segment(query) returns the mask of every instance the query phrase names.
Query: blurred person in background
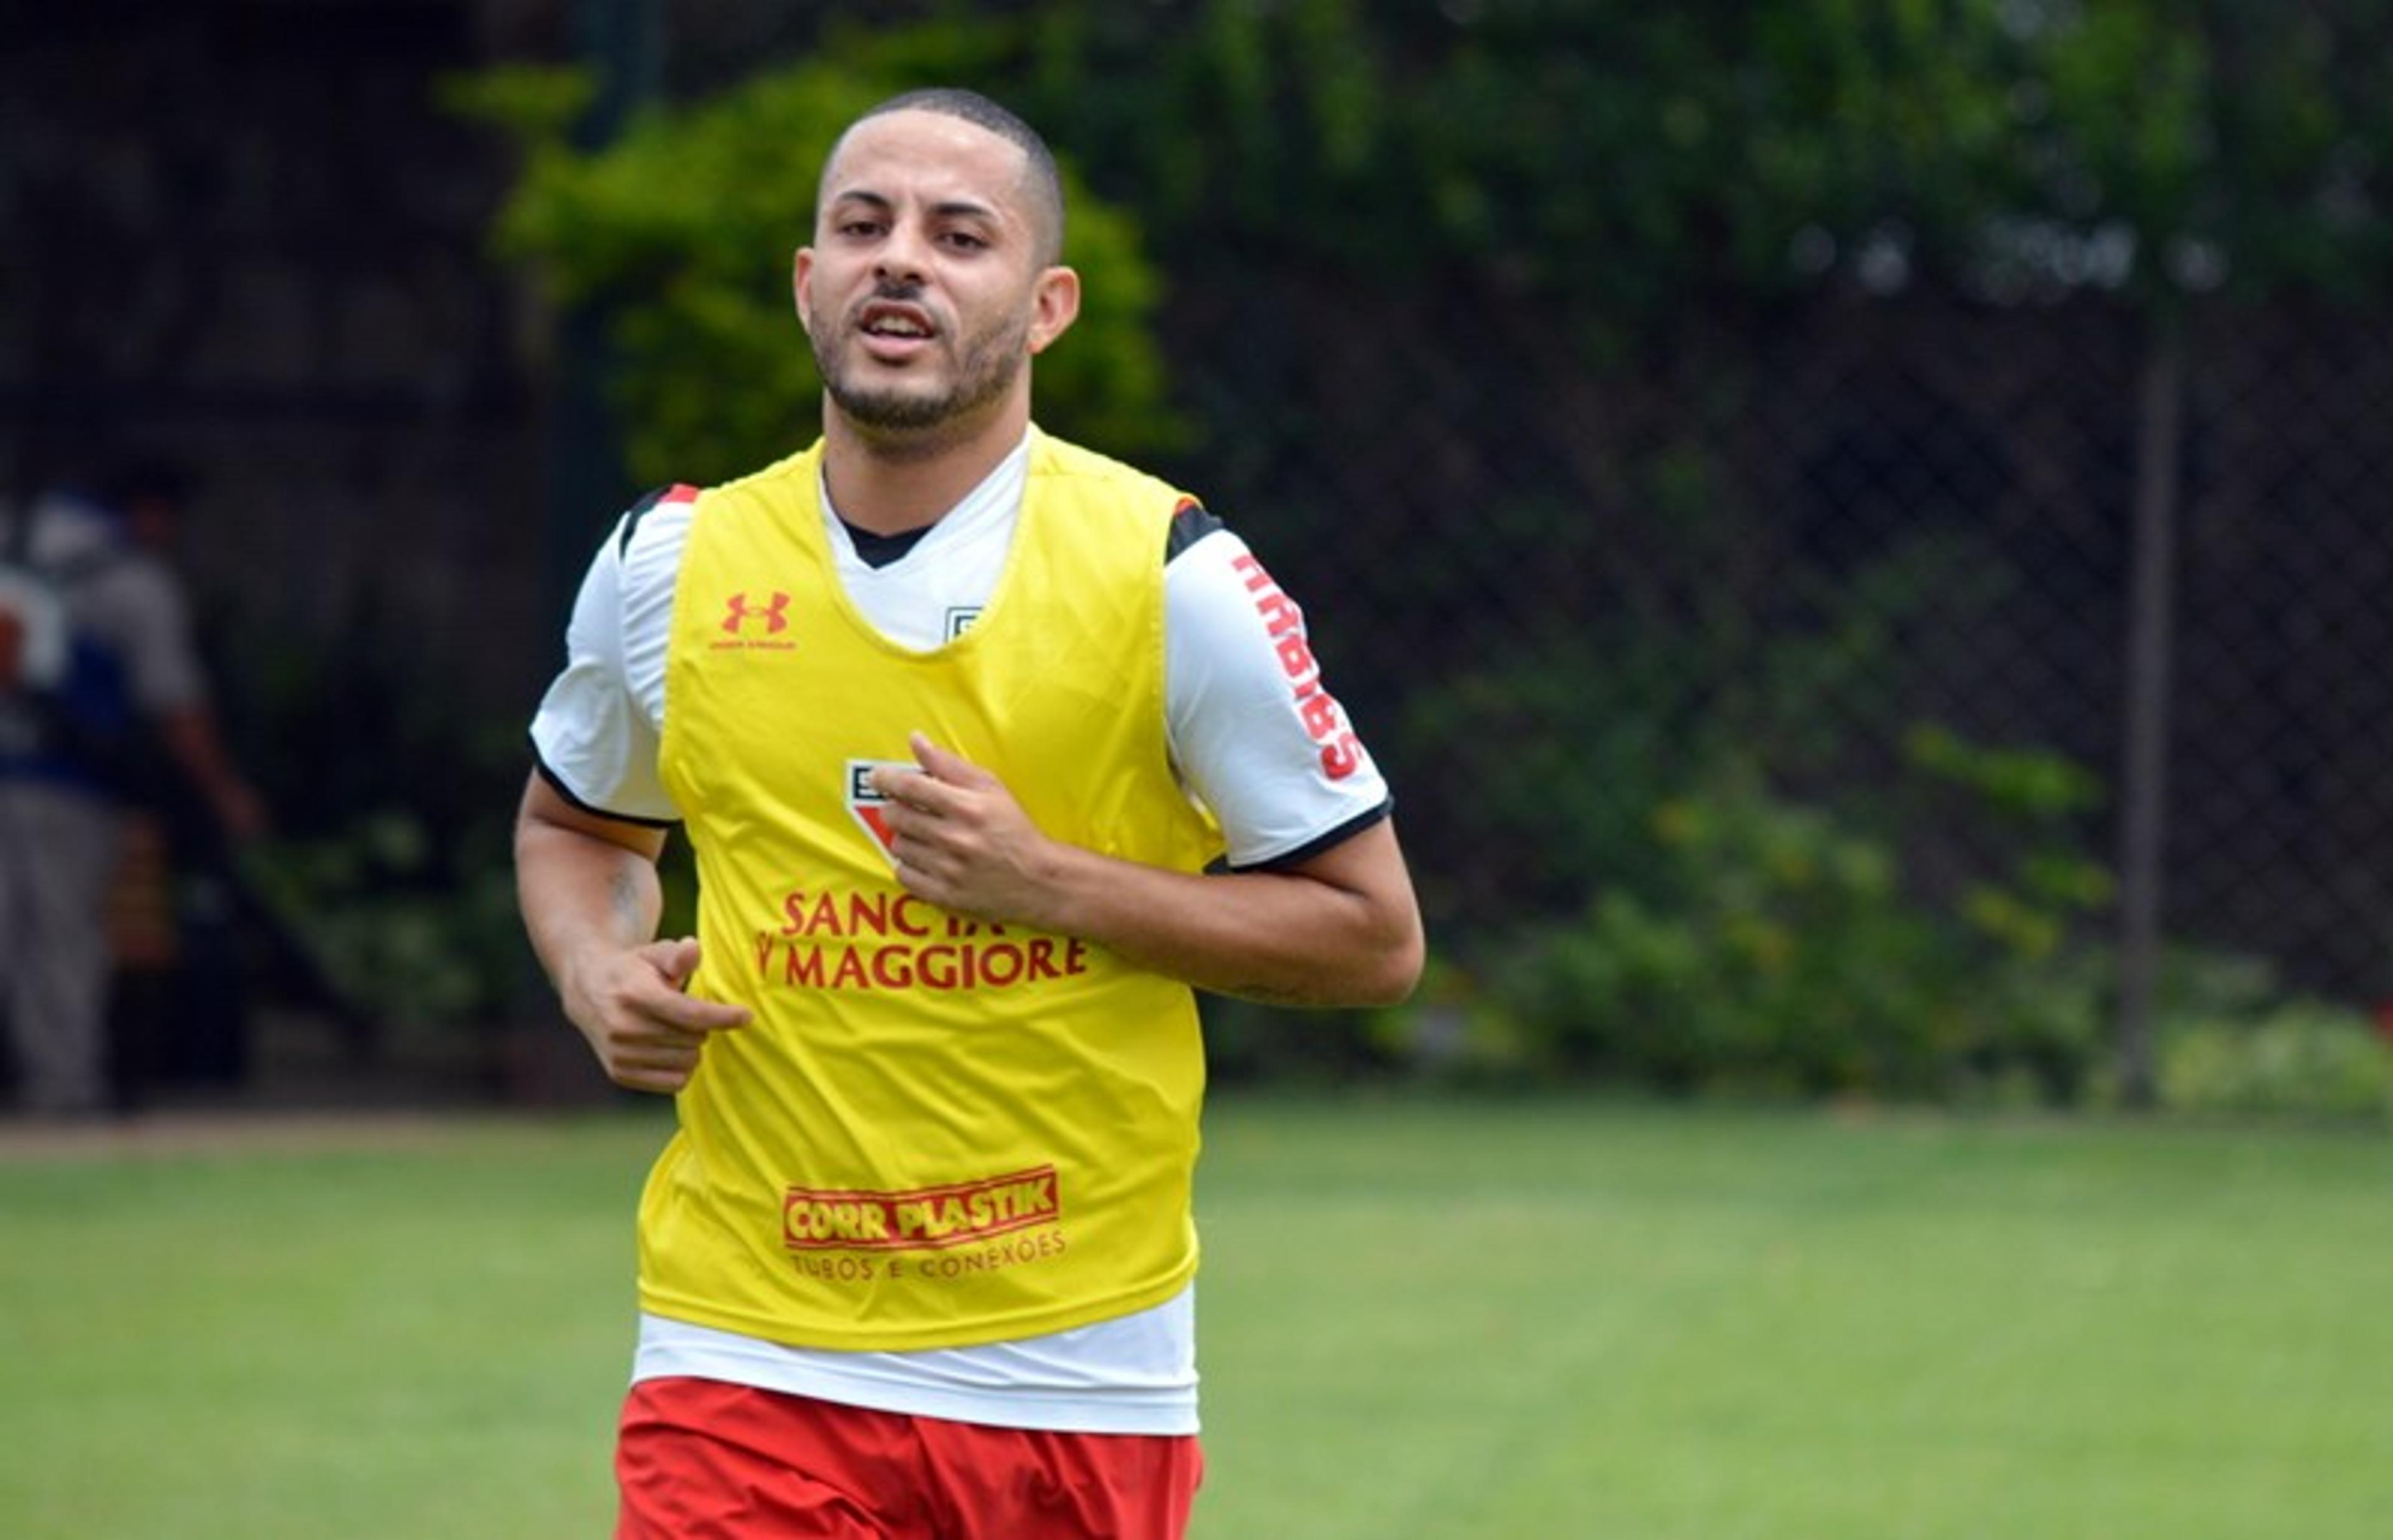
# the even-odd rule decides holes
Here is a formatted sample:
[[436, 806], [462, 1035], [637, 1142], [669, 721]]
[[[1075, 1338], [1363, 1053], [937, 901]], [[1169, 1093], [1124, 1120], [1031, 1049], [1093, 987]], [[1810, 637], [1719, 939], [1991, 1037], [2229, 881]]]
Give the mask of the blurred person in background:
[[109, 1113], [115, 1103], [109, 1061], [111, 893], [124, 855], [131, 811], [147, 801], [190, 797], [232, 842], [252, 839], [266, 824], [262, 802], [226, 750], [213, 712], [183, 585], [167, 556], [191, 483], [179, 465], [148, 458], [127, 462], [92, 486], [59, 485], [17, 511], [0, 510], [0, 982], [20, 1106], [37, 1116], [81, 1116]]
[[[1192, 985], [1289, 1004], [1365, 1004], [1403, 998], [1422, 966], [1421, 924], [1381, 777], [1318, 674], [1299, 608], [1195, 498], [1033, 427], [1029, 365], [1078, 316], [1079, 276], [1062, 263], [1063, 198], [1047, 146], [1011, 112], [971, 92], [895, 98], [850, 125], [825, 164], [812, 243], [795, 254], [794, 301], [827, 387], [818, 443], [740, 481], [653, 493], [622, 519], [590, 568], [569, 631], [568, 663], [540, 707], [516, 845], [525, 920], [567, 1011], [619, 1085], [677, 1096], [677, 1132], [652, 1172], [640, 1213], [640, 1337], [617, 1448], [621, 1535], [1166, 1540], [1183, 1533], [1198, 1476], [1191, 1196], [1204, 1074]], [[657, 858], [672, 824], [685, 825], [700, 868], [698, 936], [660, 940]]]

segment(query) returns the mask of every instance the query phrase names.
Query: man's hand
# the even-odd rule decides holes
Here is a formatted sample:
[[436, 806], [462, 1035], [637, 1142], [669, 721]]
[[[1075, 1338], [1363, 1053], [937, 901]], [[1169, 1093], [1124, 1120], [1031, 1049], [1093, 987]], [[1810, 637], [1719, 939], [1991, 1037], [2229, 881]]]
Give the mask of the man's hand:
[[1077, 937], [1105, 948], [1136, 967], [1216, 992], [1280, 1003], [1331, 1006], [1381, 1005], [1403, 1000], [1419, 981], [1425, 947], [1419, 910], [1391, 819], [1383, 819], [1285, 867], [1213, 876], [1113, 857], [1045, 835], [994, 774], [914, 734], [909, 740], [917, 767], [883, 764], [872, 772], [872, 785], [884, 797], [896, 877], [906, 891], [953, 913]]
[[684, 990], [699, 961], [699, 946], [694, 938], [657, 941], [603, 956], [569, 980], [561, 992], [566, 1012], [582, 1033], [612, 1082], [627, 1089], [662, 1094], [677, 1093], [691, 1079], [709, 1035], [742, 1026], [751, 1017], [745, 1008], [689, 997]]
[[914, 733], [909, 740], [920, 770], [883, 765], [872, 773], [873, 787], [890, 800], [891, 853], [899, 882], [909, 892], [951, 912], [990, 920], [1041, 924], [1056, 848], [1033, 823], [1002, 782], [992, 773]]

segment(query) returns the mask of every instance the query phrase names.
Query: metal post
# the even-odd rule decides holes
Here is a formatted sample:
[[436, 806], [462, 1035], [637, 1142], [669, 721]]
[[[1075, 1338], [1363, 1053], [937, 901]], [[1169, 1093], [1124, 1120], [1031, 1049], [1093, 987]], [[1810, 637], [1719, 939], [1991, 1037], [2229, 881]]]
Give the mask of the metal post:
[[2181, 330], [2175, 317], [2164, 317], [2152, 323], [2139, 385], [2126, 660], [2121, 855], [2120, 986], [2117, 1047], [2123, 1100], [2131, 1107], [2149, 1108], [2156, 1099], [2154, 1011], [2161, 958], [2170, 701], [2174, 646], [2174, 600], [2185, 368]]

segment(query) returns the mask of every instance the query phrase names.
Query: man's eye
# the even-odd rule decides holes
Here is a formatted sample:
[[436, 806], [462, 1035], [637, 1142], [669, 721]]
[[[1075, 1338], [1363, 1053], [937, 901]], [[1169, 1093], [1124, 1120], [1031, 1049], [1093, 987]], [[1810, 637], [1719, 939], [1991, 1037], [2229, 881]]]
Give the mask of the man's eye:
[[949, 231], [942, 238], [946, 243], [958, 249], [976, 251], [987, 247], [988, 241], [976, 234], [964, 231]]

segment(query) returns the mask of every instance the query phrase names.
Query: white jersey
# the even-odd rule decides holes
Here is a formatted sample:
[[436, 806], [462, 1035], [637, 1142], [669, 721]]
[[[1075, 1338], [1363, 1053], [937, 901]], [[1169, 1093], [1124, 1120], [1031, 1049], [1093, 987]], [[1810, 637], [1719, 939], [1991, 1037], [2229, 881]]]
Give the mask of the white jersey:
[[[1314, 681], [1290, 679], [1283, 642], [1300, 614], [1232, 531], [1211, 522], [1183, 532], [1166, 566], [1167, 740], [1183, 782], [1220, 822], [1232, 868], [1270, 868], [1328, 847], [1386, 816], [1389, 789], [1366, 751], [1326, 763]], [[634, 1378], [693, 1375], [885, 1410], [999, 1425], [1093, 1432], [1185, 1433], [1196, 1430], [1193, 1299], [1187, 1291], [1159, 1307], [1044, 1338], [915, 1352], [842, 1352], [793, 1348], [651, 1316], [643, 1319]], [[546, 692], [532, 727], [542, 774], [574, 803], [615, 817], [660, 824], [680, 820], [659, 776], [669, 623], [692, 503], [666, 499], [625, 516], [590, 568], [570, 619], [566, 666]], [[866, 619], [898, 646], [929, 651], [968, 628], [1001, 577], [1027, 483], [1027, 439], [898, 559], [877, 568], [864, 560], [824, 490], [825, 516], [842, 582]]]

